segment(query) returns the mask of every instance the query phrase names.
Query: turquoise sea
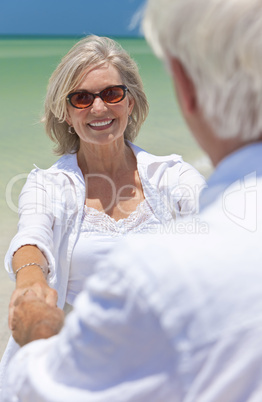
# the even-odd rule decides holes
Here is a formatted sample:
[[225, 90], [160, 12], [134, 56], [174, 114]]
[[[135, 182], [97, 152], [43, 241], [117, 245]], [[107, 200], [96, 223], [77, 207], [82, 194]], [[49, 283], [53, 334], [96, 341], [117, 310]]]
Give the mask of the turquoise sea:
[[[57, 158], [52, 152], [52, 143], [46, 136], [40, 120], [43, 109], [43, 102], [49, 77], [63, 56], [79, 38], [1, 38], [0, 43], [0, 66], [1, 88], [0, 105], [1, 155], [0, 188], [0, 208], [1, 236], [0, 251], [2, 256], [12, 236], [16, 232], [17, 216], [17, 205], [18, 195], [29, 171], [36, 165], [45, 168], [54, 162]], [[117, 39], [136, 61], [139, 67], [150, 106], [150, 112], [148, 118], [141, 131], [136, 143], [150, 152], [161, 155], [173, 153], [181, 154], [185, 160], [190, 162], [206, 175], [210, 172], [210, 166], [208, 160], [192, 138], [182, 118], [174, 96], [171, 80], [162, 64], [153, 54], [149, 47], [143, 39]]]

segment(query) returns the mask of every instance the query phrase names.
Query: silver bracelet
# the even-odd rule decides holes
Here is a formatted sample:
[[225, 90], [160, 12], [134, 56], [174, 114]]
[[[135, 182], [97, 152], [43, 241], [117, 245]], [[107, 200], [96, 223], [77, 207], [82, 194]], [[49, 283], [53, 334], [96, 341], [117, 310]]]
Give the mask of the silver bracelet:
[[45, 268], [40, 265], [40, 264], [33, 262], [31, 263], [29, 263], [22, 266], [17, 269], [15, 273], [15, 277], [17, 278], [17, 275], [20, 270], [26, 267], [31, 266], [38, 266], [42, 271], [46, 279], [48, 272], [48, 268]]

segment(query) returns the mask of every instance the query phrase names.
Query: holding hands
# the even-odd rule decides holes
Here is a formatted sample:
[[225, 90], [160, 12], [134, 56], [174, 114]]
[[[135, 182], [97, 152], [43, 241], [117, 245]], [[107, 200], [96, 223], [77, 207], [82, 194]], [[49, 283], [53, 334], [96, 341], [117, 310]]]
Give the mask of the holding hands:
[[44, 256], [36, 246], [27, 245], [20, 248], [15, 254], [13, 260], [13, 266], [16, 277], [16, 288], [12, 295], [9, 306], [9, 327], [12, 331], [13, 337], [18, 344], [22, 346], [36, 339], [47, 338], [57, 334], [63, 326], [64, 318], [64, 313], [61, 309], [57, 308], [57, 302], [58, 296], [56, 290], [49, 287], [46, 278], [48, 271], [47, 262]]
[[29, 292], [34, 294], [36, 299], [40, 300], [45, 304], [49, 305], [51, 307], [56, 307], [57, 301], [57, 292], [53, 289], [48, 286], [45, 280], [43, 281], [39, 281], [32, 283], [28, 283], [24, 285], [17, 287], [12, 294], [11, 299], [9, 305], [9, 327], [12, 331], [12, 323], [14, 316], [14, 311], [16, 307], [21, 301], [21, 297], [25, 296]]
[[38, 339], [48, 338], [58, 333], [62, 328], [64, 321], [64, 311], [53, 305], [51, 305], [38, 296], [36, 292], [32, 289], [28, 289], [23, 291], [19, 296], [14, 298], [11, 309], [12, 314], [9, 318], [9, 323], [12, 334], [16, 342], [21, 346]]

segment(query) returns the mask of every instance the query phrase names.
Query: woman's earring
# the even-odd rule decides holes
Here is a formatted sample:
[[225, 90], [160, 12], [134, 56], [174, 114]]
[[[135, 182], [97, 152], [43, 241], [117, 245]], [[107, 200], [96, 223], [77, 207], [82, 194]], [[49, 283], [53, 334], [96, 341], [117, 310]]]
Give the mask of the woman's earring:
[[128, 118], [128, 125], [131, 125], [133, 121], [133, 119], [131, 115], [129, 115]]
[[69, 126], [68, 128], [68, 132], [73, 135], [77, 134], [76, 133], [75, 130], [73, 126]]

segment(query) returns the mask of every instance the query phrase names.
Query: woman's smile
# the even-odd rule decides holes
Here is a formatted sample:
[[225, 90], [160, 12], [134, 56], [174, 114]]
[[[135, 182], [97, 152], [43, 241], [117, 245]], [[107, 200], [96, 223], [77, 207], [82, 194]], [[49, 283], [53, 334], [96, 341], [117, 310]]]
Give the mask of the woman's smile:
[[101, 130], [107, 129], [107, 128], [111, 127], [114, 121], [114, 119], [109, 119], [105, 120], [99, 120], [93, 121], [88, 124], [92, 129], [100, 131]]

